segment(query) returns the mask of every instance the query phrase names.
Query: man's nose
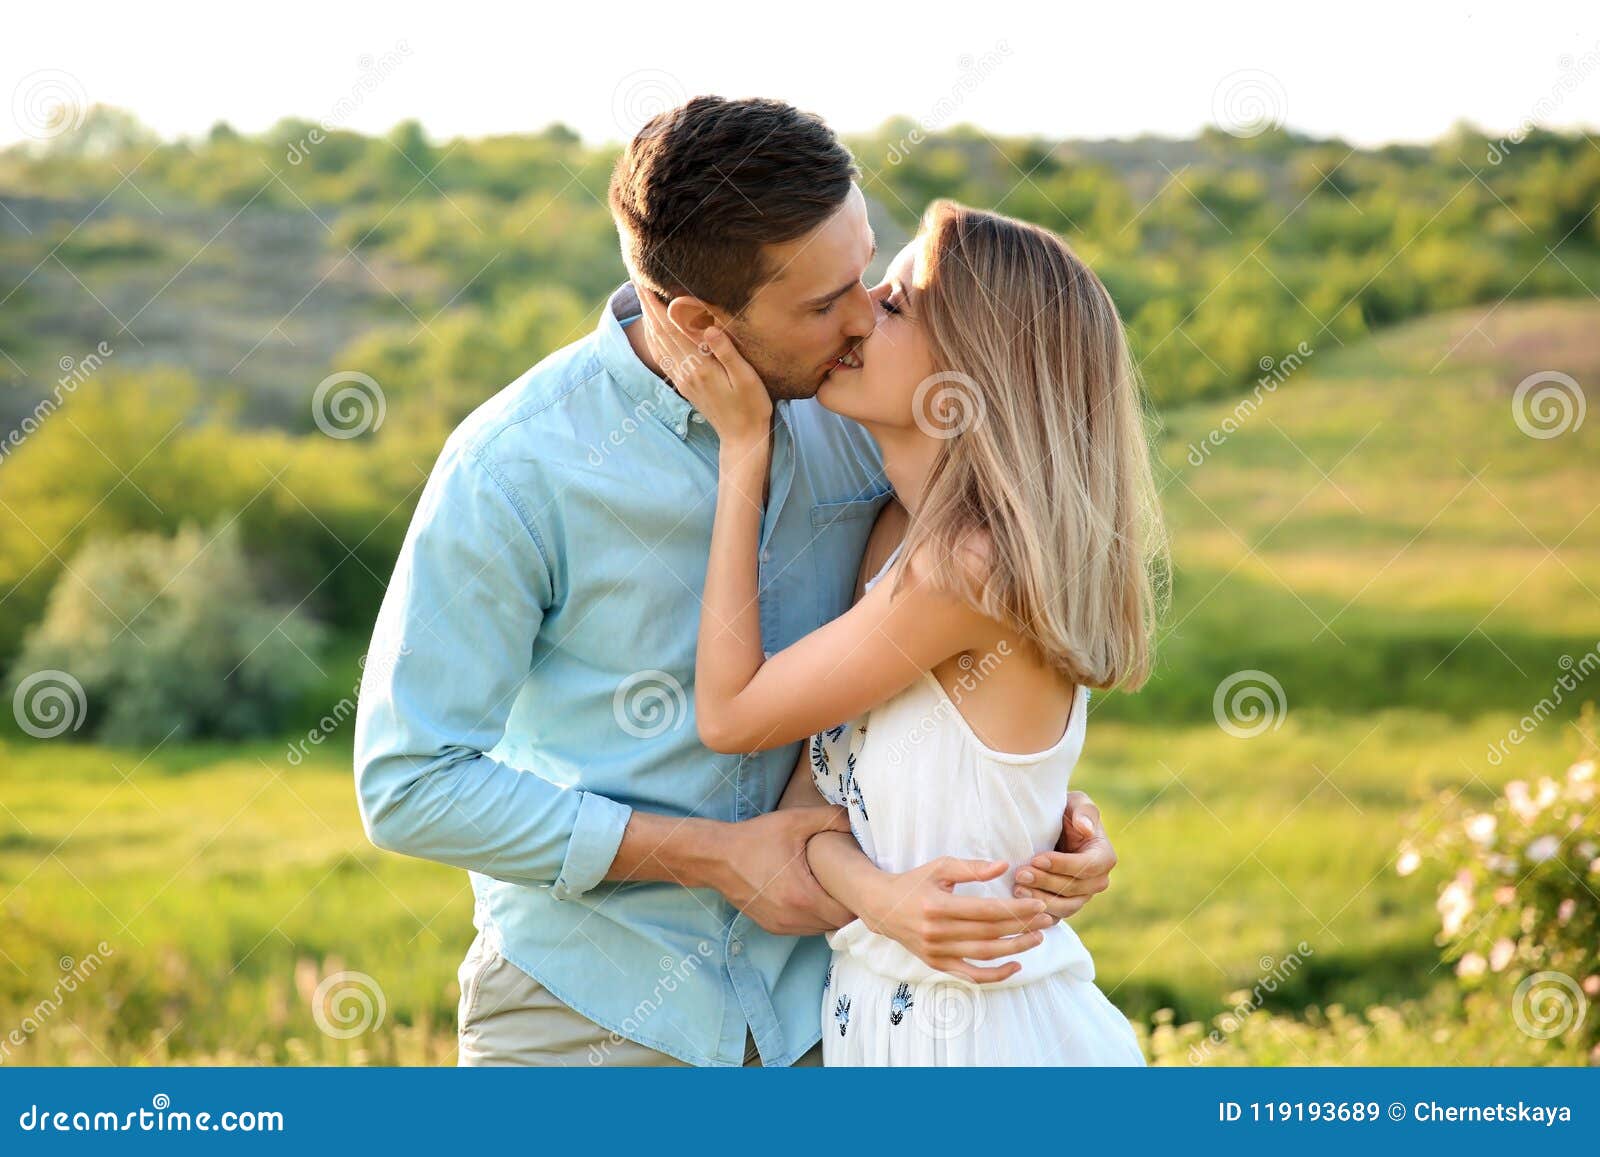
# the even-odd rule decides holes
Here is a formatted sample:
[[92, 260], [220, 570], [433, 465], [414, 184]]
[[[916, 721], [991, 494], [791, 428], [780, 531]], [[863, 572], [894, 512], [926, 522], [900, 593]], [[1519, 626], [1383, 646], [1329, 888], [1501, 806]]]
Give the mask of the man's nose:
[[849, 295], [844, 330], [846, 335], [853, 338], [864, 338], [872, 333], [876, 326], [876, 309], [868, 291], [864, 285], [858, 285]]

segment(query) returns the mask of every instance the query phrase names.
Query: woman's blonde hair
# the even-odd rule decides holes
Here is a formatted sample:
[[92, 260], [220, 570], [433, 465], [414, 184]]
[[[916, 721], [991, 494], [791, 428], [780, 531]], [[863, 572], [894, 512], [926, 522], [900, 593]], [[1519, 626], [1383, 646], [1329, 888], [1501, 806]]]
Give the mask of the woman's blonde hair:
[[[1165, 539], [1151, 467], [1143, 402], [1120, 317], [1104, 285], [1060, 237], [1030, 224], [941, 200], [929, 207], [921, 226], [925, 244], [915, 318], [926, 330], [937, 372], [918, 388], [916, 421], [943, 442], [907, 537], [906, 552], [928, 559], [935, 586], [958, 594], [1035, 645], [1046, 661], [1079, 684], [1138, 688], [1151, 672], [1154, 626], [1166, 571]], [[975, 531], [989, 538], [981, 569], [968, 564]]]

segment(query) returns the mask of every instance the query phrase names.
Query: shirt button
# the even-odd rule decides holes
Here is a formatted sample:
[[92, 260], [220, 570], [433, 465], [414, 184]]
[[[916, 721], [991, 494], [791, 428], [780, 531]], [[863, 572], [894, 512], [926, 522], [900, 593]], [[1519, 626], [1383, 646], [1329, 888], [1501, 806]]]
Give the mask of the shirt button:
[[761, 553], [760, 558], [763, 563], [770, 563], [772, 559], [771, 550], [763, 550]]
[[731, 943], [729, 951], [731, 957], [741, 955], [743, 947], [742, 942], [736, 940]]
[[704, 415], [697, 411], [692, 414], [692, 421], [703, 424], [706, 420]]

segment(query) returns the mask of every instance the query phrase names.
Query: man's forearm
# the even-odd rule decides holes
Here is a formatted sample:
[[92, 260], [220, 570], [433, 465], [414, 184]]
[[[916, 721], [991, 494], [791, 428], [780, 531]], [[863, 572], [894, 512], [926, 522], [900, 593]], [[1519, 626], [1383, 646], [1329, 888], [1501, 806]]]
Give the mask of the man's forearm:
[[615, 858], [605, 878], [616, 881], [660, 881], [676, 883], [688, 887], [707, 887], [723, 892], [736, 825], [708, 819], [671, 817], [635, 809], [630, 817]]

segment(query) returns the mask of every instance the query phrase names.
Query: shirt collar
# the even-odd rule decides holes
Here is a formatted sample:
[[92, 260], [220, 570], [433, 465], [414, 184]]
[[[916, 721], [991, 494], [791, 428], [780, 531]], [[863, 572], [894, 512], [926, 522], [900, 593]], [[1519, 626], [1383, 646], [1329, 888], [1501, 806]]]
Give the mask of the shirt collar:
[[598, 355], [604, 367], [638, 406], [640, 411], [652, 414], [681, 439], [686, 439], [692, 407], [670, 384], [649, 369], [635, 354], [622, 324], [623, 320], [642, 313], [636, 290], [631, 282], [626, 282], [612, 294], [602, 312], [596, 332]]

